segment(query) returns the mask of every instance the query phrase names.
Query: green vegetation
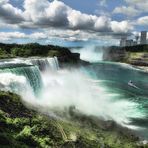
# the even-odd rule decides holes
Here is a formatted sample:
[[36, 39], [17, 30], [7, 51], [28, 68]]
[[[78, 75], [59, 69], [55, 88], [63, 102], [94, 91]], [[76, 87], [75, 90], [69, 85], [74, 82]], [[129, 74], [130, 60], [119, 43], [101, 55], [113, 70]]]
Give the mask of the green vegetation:
[[126, 55], [125, 62], [128, 63], [135, 65], [139, 65], [140, 67], [140, 65], [147, 66], [148, 58], [148, 45], [136, 45], [138, 46], [126, 47], [125, 48], [127, 54]]
[[8, 58], [12, 56], [6, 52], [8, 51], [6, 51], [1, 48], [0, 49], [0, 57], [1, 59], [4, 58]]
[[26, 57], [24, 58], [36, 56], [43, 57], [54, 57], [54, 56], [58, 57], [58, 59], [61, 65], [59, 66], [67, 65], [71, 64], [73, 65], [78, 64], [83, 62], [85, 65], [85, 62], [80, 60], [80, 54], [76, 53], [71, 53], [69, 49], [64, 47], [49, 45], [41, 45], [37, 43], [23, 44], [6, 44], [0, 43], [0, 59], [10, 58], [21, 57]]
[[71, 53], [68, 49], [68, 48], [56, 46], [50, 45], [41, 45], [37, 43], [23, 44], [22, 45], [18, 44], [4, 44], [0, 43], [0, 54], [1, 58], [5, 58], [7, 54], [7, 57], [14, 57], [18, 56], [22, 57], [35, 56], [63, 56], [70, 55]]
[[44, 148], [48, 147], [59, 148], [98, 148], [102, 147], [107, 148], [120, 148], [118, 147], [127, 148], [134, 148], [138, 147], [136, 144], [137, 138], [128, 133], [128, 135], [118, 129], [118, 130], [113, 126], [116, 125], [112, 122], [104, 122], [99, 120], [94, 117], [90, 116], [89, 117], [82, 114], [75, 110], [72, 106], [69, 110], [70, 119], [66, 120], [55, 119], [46, 115], [41, 114], [33, 110], [27, 108], [23, 105], [21, 100], [19, 96], [15, 94], [8, 92], [0, 92], [0, 147], [24, 148], [35, 147]]
[[136, 46], [131, 46], [123, 47], [120, 49], [124, 49], [128, 52], [148, 52], [148, 45], [134, 45]]
[[104, 51], [103, 59], [109, 61], [122, 62], [131, 64], [139, 66], [148, 66], [148, 45], [135, 45], [137, 46], [121, 47], [117, 47], [113, 46], [109, 48]]

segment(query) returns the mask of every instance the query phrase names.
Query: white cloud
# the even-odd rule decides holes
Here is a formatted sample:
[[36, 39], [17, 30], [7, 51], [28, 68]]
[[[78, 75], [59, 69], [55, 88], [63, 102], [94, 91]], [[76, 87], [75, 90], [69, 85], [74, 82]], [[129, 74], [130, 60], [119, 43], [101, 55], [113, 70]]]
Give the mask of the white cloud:
[[24, 7], [25, 9], [24, 14], [28, 21], [34, 21], [32, 22], [39, 25], [48, 26], [46, 27], [53, 26], [61, 26], [65, 25], [68, 21], [67, 19], [67, 15], [68, 7], [62, 2], [56, 0], [52, 2], [51, 3], [46, 0], [43, 0], [39, 2], [38, 0], [25, 0]]
[[26, 35], [26, 34], [19, 32], [0, 32], [0, 40], [2, 41], [14, 39], [20, 39], [28, 37]]
[[13, 32], [0, 32], [0, 40], [3, 41], [7, 41], [17, 39], [25, 39], [38, 40], [47, 39], [48, 37], [45, 33], [41, 32], [36, 32], [31, 34], [27, 34], [20, 32], [17, 31]]
[[34, 33], [30, 34], [32, 35], [28, 35], [29, 38], [34, 39], [40, 40], [43, 39], [47, 39], [48, 37], [45, 33], [41, 32], [36, 32]]
[[1, 0], [0, 3], [0, 5], [3, 5], [8, 3], [10, 1], [8, 0]]
[[11, 24], [20, 23], [22, 21], [23, 21], [24, 18], [23, 17], [22, 10], [19, 9], [14, 7], [10, 4], [9, 5], [9, 1], [7, 0], [4, 0], [0, 1], [0, 19], [4, 20], [6, 22]]
[[106, 7], [107, 5], [107, 0], [100, 0], [99, 3], [100, 6]]
[[111, 30], [110, 25], [110, 23], [111, 19], [107, 17], [103, 16], [102, 16], [98, 18], [97, 18], [95, 22], [95, 30], [100, 31], [110, 31]]
[[137, 21], [137, 22], [139, 25], [148, 26], [148, 16], [146, 16], [139, 18]]
[[24, 7], [25, 9], [24, 14], [28, 21], [32, 21], [35, 25], [46, 27], [48, 27], [47, 28], [52, 26], [56, 27], [64, 27], [72, 29], [92, 30], [103, 31], [105, 31], [105, 29], [109, 30], [109, 19], [103, 16], [98, 17], [94, 15], [90, 15], [82, 13], [79, 11], [73, 9], [66, 5], [62, 2], [57, 0], [52, 1], [54, 2], [49, 2], [46, 0], [41, 1], [41, 3], [37, 3], [37, 0], [25, 0], [25, 4]]
[[122, 21], [120, 22], [114, 21], [111, 22], [111, 27], [114, 32], [117, 33], [128, 33], [129, 29], [132, 30], [133, 28], [133, 26], [127, 21]]
[[113, 11], [113, 13], [118, 13], [126, 15], [130, 17], [136, 16], [140, 14], [140, 11], [135, 8], [136, 7], [128, 6], [122, 6], [120, 7], [116, 7]]
[[37, 32], [29, 34], [27, 34], [20, 32], [0, 32], [0, 40], [4, 42], [10, 42], [8, 41], [15, 42], [17, 38], [18, 39], [23, 39], [23, 41], [28, 41], [28, 40], [37, 42], [39, 41], [43, 41], [44, 43], [48, 42], [52, 39], [59, 39], [67, 41], [81, 41], [96, 40], [101, 41], [110, 40], [114, 40], [114, 36], [113, 38], [112, 35], [102, 36], [101, 34], [97, 33], [93, 33], [91, 34], [88, 32], [80, 30], [75, 31], [69, 30], [65, 30], [49, 29], [41, 32]]
[[[61, 38], [65, 40], [85, 40], [94, 38], [98, 38], [98, 36], [106, 35], [110, 34], [110, 35], [119, 33], [127, 33], [132, 29], [132, 25], [127, 21], [122, 21], [120, 22], [114, 21], [113, 22], [109, 16], [101, 15], [99, 16], [86, 14], [79, 11], [73, 9], [61, 1], [55, 0], [51, 2], [47, 0], [43, 0], [39, 2], [38, 0], [24, 0], [23, 11], [18, 8], [11, 5], [8, 0], [1, 0], [0, 3], [0, 27], [4, 27], [4, 21], [9, 27], [12, 26], [23, 28], [33, 28], [34, 30], [38, 28], [43, 31], [37, 32], [29, 35], [17, 32], [9, 33], [4, 34], [6, 33], [1, 32], [1, 35], [3, 35], [5, 39], [18, 38], [24, 38], [40, 40], [41, 39], [57, 38]], [[44, 31], [46, 28], [46, 32]]]
[[132, 6], [134, 6], [138, 9], [139, 9], [143, 12], [148, 12], [148, 0], [125, 0], [125, 2]]
[[72, 10], [70, 11], [69, 12], [68, 19], [70, 28], [79, 29], [94, 29], [94, 25], [96, 17], [96, 16], [89, 15], [85, 14], [82, 14], [80, 11]]
[[124, 0], [126, 4], [122, 6], [116, 7], [113, 11], [113, 13], [116, 13], [123, 14], [129, 17], [129, 16], [132, 17], [140, 15], [140, 14], [148, 12], [148, 0]]

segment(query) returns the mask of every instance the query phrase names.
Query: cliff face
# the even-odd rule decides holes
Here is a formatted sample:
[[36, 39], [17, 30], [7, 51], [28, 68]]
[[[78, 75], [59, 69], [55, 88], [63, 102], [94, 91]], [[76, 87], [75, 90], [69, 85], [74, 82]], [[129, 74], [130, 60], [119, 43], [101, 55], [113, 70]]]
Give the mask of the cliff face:
[[109, 47], [109, 48], [104, 50], [103, 59], [103, 60], [108, 61], [123, 62], [128, 63], [133, 65], [142, 66], [148, 66], [148, 45], [136, 45], [138, 46], [126, 47], [123, 48], [119, 47]]
[[85, 61], [84, 61], [80, 59], [80, 54], [78, 53], [69, 53], [71, 54], [60, 56], [58, 56], [58, 59], [60, 67], [70, 67], [68, 66], [72, 67], [70, 66], [75, 67], [75, 66], [78, 67], [76, 66], [86, 65], [90, 63]]
[[125, 60], [127, 56], [127, 54], [125, 50], [118, 47], [110, 47], [105, 49], [104, 48], [103, 59], [105, 61], [110, 61], [121, 62]]
[[47, 147], [70, 148], [76, 147], [74, 148], [98, 148], [102, 147], [106, 148], [111, 147], [121, 147], [136, 148], [137, 146], [136, 144], [137, 140], [134, 136], [127, 132], [127, 129], [121, 129], [117, 128], [115, 123], [111, 121], [101, 121], [94, 117], [84, 115], [76, 111], [74, 107], [69, 108], [69, 113], [70, 119], [66, 120], [55, 119], [46, 115], [30, 109], [26, 108], [23, 104], [19, 96], [15, 94], [8, 92], [0, 92], [0, 147], [15, 147], [13, 148], [20, 147], [26, 148], [31, 147], [38, 147], [43, 148]]

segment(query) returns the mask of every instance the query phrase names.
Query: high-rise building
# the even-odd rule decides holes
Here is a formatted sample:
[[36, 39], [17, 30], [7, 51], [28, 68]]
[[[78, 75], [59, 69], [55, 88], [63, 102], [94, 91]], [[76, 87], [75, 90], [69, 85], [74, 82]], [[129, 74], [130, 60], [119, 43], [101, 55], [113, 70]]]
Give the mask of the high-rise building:
[[126, 40], [126, 46], [133, 46], [134, 44], [132, 39], [130, 40]]
[[135, 37], [136, 43], [137, 45], [139, 42], [139, 37], [138, 33]]
[[146, 44], [147, 42], [146, 38], [147, 40], [147, 31], [141, 31], [141, 35], [140, 44]]
[[125, 47], [126, 45], [126, 37], [122, 37], [120, 41], [120, 47]]

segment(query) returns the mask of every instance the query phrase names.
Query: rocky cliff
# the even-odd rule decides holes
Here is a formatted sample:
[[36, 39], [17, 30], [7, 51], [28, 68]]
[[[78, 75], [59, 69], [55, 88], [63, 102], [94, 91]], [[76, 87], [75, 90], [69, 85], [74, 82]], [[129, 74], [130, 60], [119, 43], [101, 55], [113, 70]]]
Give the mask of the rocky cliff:
[[142, 66], [148, 66], [148, 45], [136, 45], [138, 46], [126, 47], [116, 47], [114, 46], [104, 49], [103, 58], [103, 60], [108, 61], [123, 62], [128, 63], [133, 65]]
[[106, 48], [104, 49], [103, 54], [103, 60], [106, 61], [110, 61], [121, 62], [125, 60], [127, 55], [126, 51], [124, 51], [126, 50], [115, 46], [111, 46], [113, 47]]

